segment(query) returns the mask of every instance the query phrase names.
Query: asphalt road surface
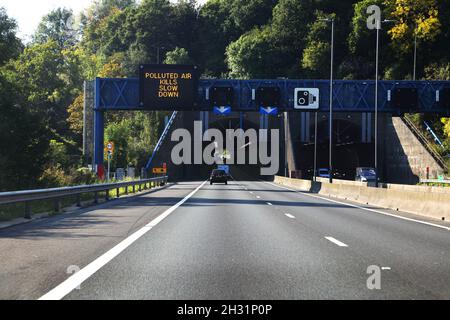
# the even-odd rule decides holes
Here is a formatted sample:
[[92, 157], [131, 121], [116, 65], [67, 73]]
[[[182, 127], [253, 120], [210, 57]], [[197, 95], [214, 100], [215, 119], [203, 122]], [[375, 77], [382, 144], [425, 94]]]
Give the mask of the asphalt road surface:
[[[78, 214], [0, 231], [0, 261], [5, 267], [0, 270], [0, 298], [25, 299], [47, 298], [53, 299], [250, 299], [450, 299], [450, 230], [404, 220], [331, 201], [313, 195], [296, 192], [264, 182], [232, 182], [228, 185], [212, 185], [192, 182], [173, 185], [154, 193], [122, 200]], [[380, 285], [380, 289], [369, 290], [367, 283], [372, 274], [367, 273], [369, 266], [380, 269], [380, 277], [369, 280]], [[82, 270], [70, 278], [66, 268], [72, 264]]]

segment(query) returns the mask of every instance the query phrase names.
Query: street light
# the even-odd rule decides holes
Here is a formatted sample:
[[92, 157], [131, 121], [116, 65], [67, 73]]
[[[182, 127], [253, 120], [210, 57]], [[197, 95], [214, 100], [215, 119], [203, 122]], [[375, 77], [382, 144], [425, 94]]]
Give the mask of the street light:
[[417, 31], [418, 27], [416, 22], [414, 33], [414, 60], [413, 75], [413, 79], [415, 82], [416, 78], [416, 73], [417, 55]]
[[385, 23], [397, 22], [394, 20], [386, 20], [386, 19], [382, 21], [377, 19], [376, 23], [376, 28], [377, 32], [376, 39], [376, 66], [375, 89], [375, 124], [374, 128], [375, 132], [374, 134], [375, 138], [374, 137], [375, 143], [375, 149], [374, 164], [376, 176], [376, 187], [378, 187], [378, 174], [379, 176], [378, 169], [378, 92], [379, 70], [379, 36], [382, 24]]
[[330, 139], [329, 150], [329, 177], [330, 183], [333, 183], [333, 163], [332, 158], [333, 136], [333, 80], [334, 72], [333, 74], [334, 66], [334, 32], [335, 18], [327, 18], [325, 19], [319, 19], [322, 21], [331, 22], [332, 29], [331, 32], [331, 60], [330, 83], [330, 104], [329, 127], [329, 135]]
[[157, 64], [160, 64], [160, 53], [161, 49], [163, 50], [167, 48], [163, 46], [151, 46], [151, 47], [156, 49], [157, 51]]
[[316, 110], [315, 115], [315, 132], [314, 151], [314, 172], [313, 181], [316, 182], [317, 182], [317, 148], [318, 136], [317, 138], [318, 130], [318, 113]]
[[157, 47], [157, 64], [160, 64], [160, 49], [167, 49], [164, 47]]

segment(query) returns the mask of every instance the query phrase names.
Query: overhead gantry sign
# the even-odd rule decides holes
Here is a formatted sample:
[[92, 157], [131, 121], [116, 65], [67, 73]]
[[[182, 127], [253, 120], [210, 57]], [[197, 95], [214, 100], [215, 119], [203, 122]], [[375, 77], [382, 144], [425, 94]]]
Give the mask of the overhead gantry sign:
[[144, 109], [151, 110], [165, 110], [169, 111], [180, 110], [194, 110], [197, 105], [198, 79], [198, 75], [197, 68], [193, 66], [171, 65], [140, 65], [139, 98], [139, 106]]
[[[116, 110], [137, 111], [209, 111], [224, 115], [236, 112], [260, 112], [267, 115], [274, 115], [280, 112], [328, 112], [330, 107], [330, 80], [259, 80], [199, 79], [198, 69], [194, 66], [178, 65], [141, 65], [140, 70], [140, 78], [120, 79], [96, 79], [95, 87], [94, 138], [94, 161], [100, 171], [103, 167], [104, 155], [104, 112]], [[450, 116], [450, 81], [379, 81], [378, 102], [378, 112], [397, 114], [412, 113], [430, 113]], [[333, 84], [332, 112], [358, 112], [367, 113], [375, 111], [375, 81], [360, 81], [336, 80]]]

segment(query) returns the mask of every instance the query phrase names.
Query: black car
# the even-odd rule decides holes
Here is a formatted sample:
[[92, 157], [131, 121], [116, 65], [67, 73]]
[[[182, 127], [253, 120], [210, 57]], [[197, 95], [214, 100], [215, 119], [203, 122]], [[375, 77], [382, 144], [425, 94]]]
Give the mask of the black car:
[[227, 174], [224, 170], [213, 170], [211, 174], [210, 180], [210, 184], [212, 185], [215, 183], [225, 183], [226, 185], [228, 184], [228, 180], [229, 178]]

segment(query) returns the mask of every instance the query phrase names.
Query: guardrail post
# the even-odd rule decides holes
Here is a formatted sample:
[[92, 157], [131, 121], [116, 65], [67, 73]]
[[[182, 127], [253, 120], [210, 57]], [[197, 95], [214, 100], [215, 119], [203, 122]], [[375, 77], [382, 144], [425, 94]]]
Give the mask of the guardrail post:
[[24, 218], [30, 220], [32, 217], [31, 206], [30, 202], [26, 202], [25, 205], [25, 213]]
[[54, 212], [56, 213], [60, 213], [61, 211], [61, 201], [60, 199], [56, 199], [54, 202]]
[[110, 200], [109, 191], [110, 190], [106, 190], [105, 200], [108, 201]]
[[119, 198], [120, 198], [120, 188], [117, 188], [116, 191], [116, 197]]
[[125, 186], [125, 194], [128, 195], [129, 193], [128, 188], [129, 190], [129, 186], [127, 186], [129, 185]]
[[99, 202], [98, 192], [95, 192], [94, 197], [94, 204], [98, 204]]
[[76, 197], [77, 207], [81, 207], [81, 196], [79, 193]]
[[142, 185], [143, 184], [139, 183], [139, 189], [138, 189], [140, 193], [142, 190]]
[[132, 191], [133, 194], [136, 193], [136, 185], [133, 184]]

